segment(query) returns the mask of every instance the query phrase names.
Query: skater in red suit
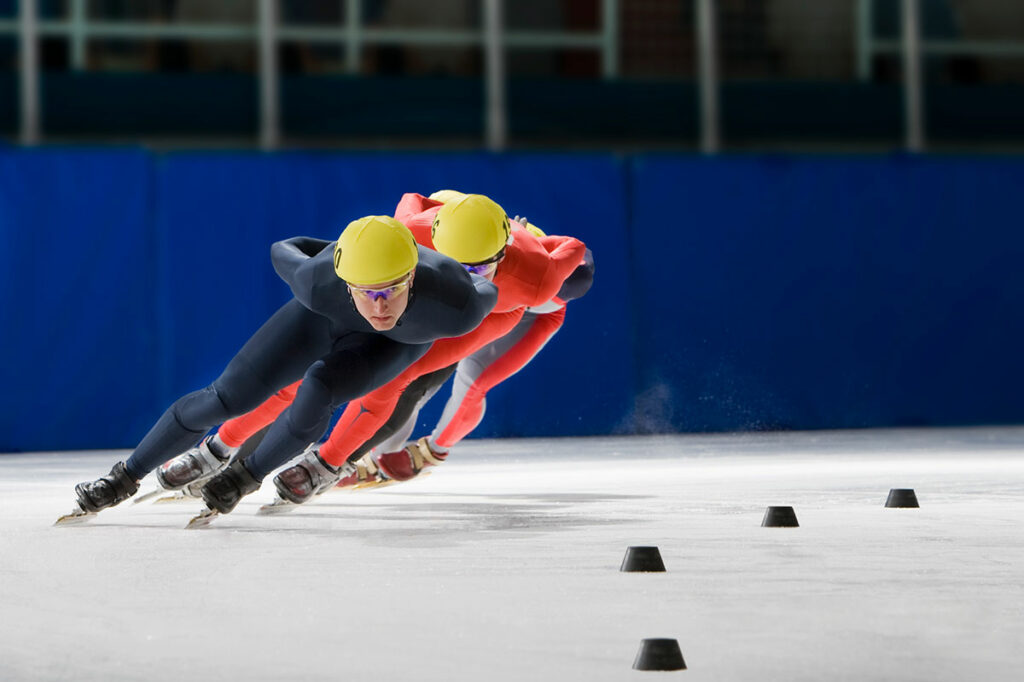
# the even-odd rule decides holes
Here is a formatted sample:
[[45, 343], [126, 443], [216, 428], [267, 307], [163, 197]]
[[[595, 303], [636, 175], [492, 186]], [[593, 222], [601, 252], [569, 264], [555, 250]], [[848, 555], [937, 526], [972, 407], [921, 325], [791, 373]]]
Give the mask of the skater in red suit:
[[[440, 371], [436, 377], [425, 377], [425, 385], [405, 392], [402, 401], [415, 400], [410, 409], [396, 409], [395, 413], [405, 415], [405, 422], [392, 429], [395, 433], [356, 461], [356, 471], [339, 481], [338, 488], [412, 479], [428, 467], [445, 462], [451, 449], [479, 425], [485, 412], [487, 392], [525, 367], [540, 351], [561, 327], [564, 321], [566, 303], [585, 294], [592, 284], [594, 271], [593, 256], [588, 248], [584, 261], [565, 282], [558, 295], [545, 305], [528, 308], [521, 319], [509, 333], [460, 361], [456, 367]], [[407, 444], [406, 440], [411, 434], [422, 406], [429, 401], [455, 369], [452, 393], [432, 434]]]

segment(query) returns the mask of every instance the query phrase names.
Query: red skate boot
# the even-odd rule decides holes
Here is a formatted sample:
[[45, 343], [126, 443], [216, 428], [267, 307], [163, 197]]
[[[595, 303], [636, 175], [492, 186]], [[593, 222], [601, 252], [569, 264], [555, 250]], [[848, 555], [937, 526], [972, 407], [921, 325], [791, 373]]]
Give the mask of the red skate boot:
[[398, 481], [405, 481], [420, 475], [424, 468], [441, 464], [446, 460], [448, 453], [443, 453], [432, 450], [429, 446], [427, 436], [407, 445], [404, 449], [397, 452], [383, 453], [377, 457], [377, 465], [382, 473], [388, 478]]

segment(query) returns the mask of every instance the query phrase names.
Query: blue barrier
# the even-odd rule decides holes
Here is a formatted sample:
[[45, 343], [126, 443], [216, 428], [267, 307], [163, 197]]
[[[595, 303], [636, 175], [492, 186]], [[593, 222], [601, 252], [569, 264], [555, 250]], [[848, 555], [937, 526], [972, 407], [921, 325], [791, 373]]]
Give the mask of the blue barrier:
[[[1016, 194], [1024, 179], [1024, 161], [1017, 159], [869, 157], [860, 158], [632, 156], [569, 154], [362, 154], [195, 152], [151, 154], [136, 150], [7, 150], [0, 150], [0, 319], [3, 323], [0, 413], [0, 451], [133, 446], [171, 400], [212, 380], [255, 328], [289, 296], [268, 262], [270, 242], [296, 233], [333, 238], [352, 217], [392, 211], [401, 192], [456, 187], [490, 194], [511, 212], [525, 214], [549, 232], [580, 235], [596, 253], [597, 277], [593, 291], [568, 307], [566, 324], [541, 355], [521, 373], [493, 391], [479, 436], [542, 436], [674, 431], [1020, 422], [1024, 417], [1021, 362], [1024, 237], [1016, 227]], [[443, 393], [420, 418], [429, 429], [441, 407]]]
[[154, 304], [156, 243], [150, 220], [152, 167], [151, 158], [139, 151], [34, 151], [0, 150], [0, 313], [4, 337], [0, 341], [0, 451], [124, 446], [144, 433], [159, 408], [154, 394], [157, 320]]
[[[662, 293], [638, 300], [637, 349], [643, 365], [639, 395], [645, 396], [641, 415], [652, 430], [711, 430], [964, 424], [1020, 421], [1024, 416], [1020, 389], [1024, 368], [1019, 351], [1024, 335], [1020, 306], [1024, 298], [1024, 235], [1016, 226], [1024, 164], [1019, 160], [952, 158], [640, 158], [634, 161], [633, 252], [671, 255], [672, 267], [641, 267], [637, 257], [636, 290]], [[676, 314], [659, 315], [668, 305]]]

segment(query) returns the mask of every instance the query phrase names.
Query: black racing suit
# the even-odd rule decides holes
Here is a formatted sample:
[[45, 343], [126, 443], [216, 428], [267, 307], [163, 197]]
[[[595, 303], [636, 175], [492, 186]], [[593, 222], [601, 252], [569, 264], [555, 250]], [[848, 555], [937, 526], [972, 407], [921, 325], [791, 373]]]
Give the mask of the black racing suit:
[[323, 436], [332, 413], [338, 406], [382, 386], [422, 356], [437, 338], [460, 336], [474, 329], [496, 304], [497, 288], [485, 279], [469, 273], [455, 261], [423, 246], [418, 247], [419, 257], [407, 307], [394, 329], [378, 332], [356, 311], [345, 282], [335, 274], [333, 258], [334, 243], [303, 236], [273, 244], [271, 255], [276, 272], [290, 285], [294, 296], [260, 327], [210, 386], [179, 398], [159, 419], [126, 462], [128, 473], [139, 479], [169, 459], [190, 448], [214, 426], [254, 409], [277, 391], [302, 378], [303, 382], [292, 405], [276, 420], [261, 443], [244, 464], [257, 481]]

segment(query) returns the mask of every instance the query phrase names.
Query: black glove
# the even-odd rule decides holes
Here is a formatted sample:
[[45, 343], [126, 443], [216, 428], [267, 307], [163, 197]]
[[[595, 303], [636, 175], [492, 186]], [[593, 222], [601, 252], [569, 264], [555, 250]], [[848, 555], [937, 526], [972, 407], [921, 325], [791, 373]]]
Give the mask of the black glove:
[[260, 488], [261, 482], [256, 480], [245, 467], [242, 459], [235, 459], [222, 471], [207, 482], [200, 491], [209, 508], [224, 514], [231, 512], [242, 498]]

